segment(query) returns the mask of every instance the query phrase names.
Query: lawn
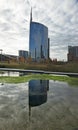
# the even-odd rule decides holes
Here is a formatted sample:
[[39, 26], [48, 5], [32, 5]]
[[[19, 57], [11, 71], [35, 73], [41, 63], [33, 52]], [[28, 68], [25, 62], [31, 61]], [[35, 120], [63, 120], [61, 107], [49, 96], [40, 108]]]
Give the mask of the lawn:
[[50, 80], [59, 81], [66, 82], [72, 85], [77, 85], [78, 87], [78, 78], [71, 77], [65, 76], [60, 76], [48, 74], [28, 74], [30, 75], [16, 77], [6, 76], [1, 76], [0, 78], [0, 82], [3, 83], [21, 83], [26, 82], [33, 79], [37, 79], [46, 80]]

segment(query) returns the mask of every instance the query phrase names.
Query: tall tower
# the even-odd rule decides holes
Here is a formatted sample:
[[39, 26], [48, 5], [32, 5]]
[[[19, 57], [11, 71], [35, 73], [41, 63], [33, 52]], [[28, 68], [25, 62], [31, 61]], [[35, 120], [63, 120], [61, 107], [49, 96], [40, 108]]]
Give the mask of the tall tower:
[[48, 32], [48, 28], [44, 25], [40, 23], [32, 21], [32, 9], [31, 7], [30, 18], [30, 28], [29, 43], [29, 54], [32, 60], [33, 61], [37, 61], [38, 62], [42, 60], [45, 60], [49, 58], [49, 47]]
[[32, 21], [32, 6], [31, 8], [30, 19], [30, 24]]

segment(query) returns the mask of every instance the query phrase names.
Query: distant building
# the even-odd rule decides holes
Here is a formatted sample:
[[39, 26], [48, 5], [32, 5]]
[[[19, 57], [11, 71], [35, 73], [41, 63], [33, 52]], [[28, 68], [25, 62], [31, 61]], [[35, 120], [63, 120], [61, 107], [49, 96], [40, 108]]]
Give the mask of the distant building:
[[22, 57], [26, 59], [28, 58], [28, 51], [23, 50], [19, 50], [19, 57]]
[[18, 56], [14, 55], [4, 54], [0, 54], [0, 62], [9, 62], [7, 63], [13, 62], [17, 62], [18, 60]]
[[68, 53], [67, 58], [68, 56], [68, 61], [78, 61], [78, 46], [68, 46]]
[[32, 10], [31, 12], [31, 16], [30, 25], [30, 29], [29, 44], [29, 52], [30, 56], [33, 61], [41, 61], [42, 59], [47, 60], [45, 59], [49, 59], [49, 41], [50, 41], [48, 37], [48, 28], [44, 25], [40, 23], [34, 22], [32, 20]]

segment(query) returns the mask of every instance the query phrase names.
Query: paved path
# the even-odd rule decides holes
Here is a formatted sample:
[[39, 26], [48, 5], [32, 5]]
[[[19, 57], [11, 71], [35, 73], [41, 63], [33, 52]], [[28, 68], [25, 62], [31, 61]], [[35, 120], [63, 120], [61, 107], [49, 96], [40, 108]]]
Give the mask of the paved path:
[[74, 73], [62, 72], [53, 72], [49, 71], [37, 70], [29, 70], [23, 69], [19, 69], [5, 68], [0, 68], [0, 71], [7, 71], [16, 72], [20, 72], [33, 73], [44, 74], [48, 74], [61, 75], [65, 75], [73, 77], [78, 77], [78, 73]]

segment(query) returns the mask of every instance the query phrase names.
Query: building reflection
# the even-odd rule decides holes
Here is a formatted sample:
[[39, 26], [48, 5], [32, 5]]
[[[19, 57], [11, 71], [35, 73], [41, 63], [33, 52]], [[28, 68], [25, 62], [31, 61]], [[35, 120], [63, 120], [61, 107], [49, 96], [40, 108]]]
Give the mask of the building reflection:
[[47, 92], [49, 89], [49, 80], [33, 80], [29, 81], [29, 118], [31, 114], [31, 108], [34, 107], [38, 106], [45, 103], [46, 101], [47, 103]]

